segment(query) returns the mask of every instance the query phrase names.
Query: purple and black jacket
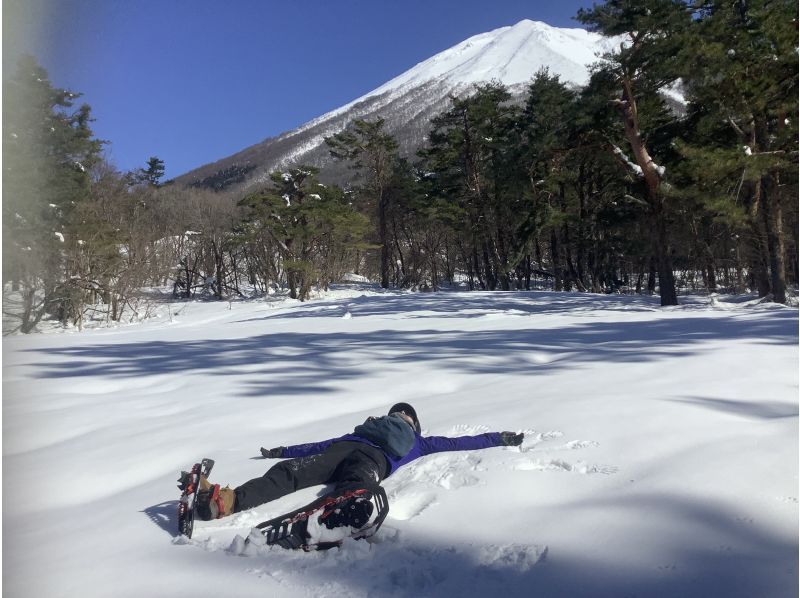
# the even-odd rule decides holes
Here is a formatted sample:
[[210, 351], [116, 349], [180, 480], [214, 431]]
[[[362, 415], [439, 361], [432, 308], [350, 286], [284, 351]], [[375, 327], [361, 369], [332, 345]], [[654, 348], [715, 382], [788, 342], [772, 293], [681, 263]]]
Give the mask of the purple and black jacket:
[[348, 441], [362, 442], [376, 448], [384, 453], [388, 465], [388, 469], [385, 477], [389, 477], [396, 469], [410, 462], [427, 455], [440, 452], [472, 450], [503, 446], [500, 433], [496, 432], [486, 433], [474, 436], [447, 437], [439, 436], [430, 436], [424, 437], [415, 432], [415, 443], [409, 452], [403, 457], [395, 457], [389, 454], [380, 447], [366, 439], [354, 434], [348, 434], [340, 437], [319, 442], [289, 446], [284, 448], [283, 457], [288, 458], [304, 457], [321, 453], [335, 442]]

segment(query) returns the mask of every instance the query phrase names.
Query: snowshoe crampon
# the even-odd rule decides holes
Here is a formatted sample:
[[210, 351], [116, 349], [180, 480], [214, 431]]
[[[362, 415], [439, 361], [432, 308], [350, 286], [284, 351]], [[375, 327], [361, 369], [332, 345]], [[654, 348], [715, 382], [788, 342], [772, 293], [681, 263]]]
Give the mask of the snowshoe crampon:
[[199, 489], [201, 475], [207, 479], [210, 472], [214, 465], [214, 461], [210, 459], [203, 459], [200, 463], [196, 463], [189, 472], [183, 471], [178, 481], [178, 487], [182, 492], [179, 500], [178, 511], [178, 529], [179, 533], [189, 538], [192, 536], [194, 520], [197, 510], [197, 497]]
[[345, 538], [363, 539], [373, 535], [380, 527], [389, 511], [387, 498], [384, 489], [377, 485], [368, 487], [356, 484], [342, 488], [324, 496], [297, 510], [262, 523], [254, 527], [245, 543], [254, 542], [280, 546], [287, 549], [302, 549], [306, 551], [323, 550], [340, 546]]

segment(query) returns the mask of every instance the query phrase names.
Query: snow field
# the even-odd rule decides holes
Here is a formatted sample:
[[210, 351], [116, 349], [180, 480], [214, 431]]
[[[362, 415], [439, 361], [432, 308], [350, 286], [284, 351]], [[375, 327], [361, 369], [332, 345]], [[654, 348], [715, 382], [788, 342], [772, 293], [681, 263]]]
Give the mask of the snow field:
[[[180, 304], [181, 316], [113, 330], [5, 337], [3, 378], [4, 588], [7, 596], [173, 596], [191, 586], [232, 596], [483, 596], [496, 593], [551, 596], [797, 596], [798, 501], [797, 310], [729, 298], [688, 298], [680, 307], [661, 309], [653, 298], [557, 293], [390, 293], [355, 284], [308, 303], [270, 301]], [[325, 488], [310, 488], [233, 517], [197, 524], [194, 539], [175, 538], [178, 473], [205, 455], [216, 459], [211, 481], [236, 485], [261, 474], [276, 461], [260, 459], [258, 449], [337, 437], [398, 401], [410, 401], [419, 412], [424, 434], [453, 436], [504, 430], [525, 431], [523, 446], [431, 455], [401, 469], [383, 483], [390, 500], [390, 516], [372, 541], [347, 541], [341, 550], [308, 554], [253, 547], [245, 557], [237, 555], [236, 536], [245, 537], [253, 525], [309, 502]]]

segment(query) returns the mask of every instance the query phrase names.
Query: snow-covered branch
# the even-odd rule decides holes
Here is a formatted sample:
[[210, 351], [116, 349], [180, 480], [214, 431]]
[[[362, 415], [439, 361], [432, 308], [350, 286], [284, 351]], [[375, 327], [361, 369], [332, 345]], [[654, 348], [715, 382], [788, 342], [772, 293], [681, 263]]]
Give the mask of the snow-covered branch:
[[612, 150], [615, 156], [634, 174], [639, 177], [643, 177], [643, 172], [641, 167], [630, 159], [618, 146], [612, 144]]

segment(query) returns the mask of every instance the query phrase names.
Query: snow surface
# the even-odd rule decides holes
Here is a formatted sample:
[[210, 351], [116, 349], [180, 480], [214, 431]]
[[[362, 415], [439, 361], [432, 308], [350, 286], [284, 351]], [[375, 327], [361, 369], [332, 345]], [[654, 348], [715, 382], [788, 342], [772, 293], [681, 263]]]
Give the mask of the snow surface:
[[[356, 282], [309, 303], [252, 301], [182, 304], [178, 316], [117, 329], [7, 337], [3, 341], [4, 595], [53, 597], [210, 595], [290, 597], [428, 596], [797, 596], [798, 554], [798, 309], [724, 297], [687, 299], [680, 307], [658, 308], [656, 298], [537, 292], [415, 294], [383, 292]], [[197, 524], [194, 539], [175, 538], [178, 472], [206, 455], [216, 459], [212, 480], [235, 485], [262, 474], [274, 462], [257, 458], [260, 449], [339, 436], [398, 401], [410, 401], [419, 412], [424, 434], [457, 435], [506, 430], [526, 431], [522, 447], [436, 454], [411, 463], [385, 481], [391, 512], [372, 543], [348, 540], [341, 550], [307, 554], [260, 547], [249, 556], [235, 556], [231, 543], [257, 523], [311, 501], [323, 488], [312, 488], [220, 521]]]
[[424, 61], [373, 91], [371, 95], [376, 95], [408, 85], [415, 86], [430, 80], [443, 77], [456, 84], [470, 84], [493, 80], [497, 80], [509, 86], [530, 81], [536, 72], [545, 67], [560, 75], [563, 81], [583, 86], [589, 81], [588, 66], [600, 60], [600, 54], [611, 49], [616, 43], [598, 34], [578, 28], [558, 28], [539, 21], [523, 20], [516, 24], [474, 36]]

